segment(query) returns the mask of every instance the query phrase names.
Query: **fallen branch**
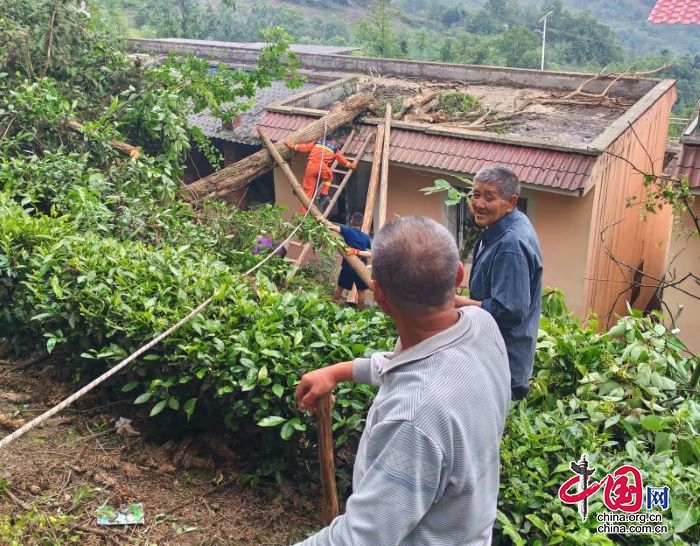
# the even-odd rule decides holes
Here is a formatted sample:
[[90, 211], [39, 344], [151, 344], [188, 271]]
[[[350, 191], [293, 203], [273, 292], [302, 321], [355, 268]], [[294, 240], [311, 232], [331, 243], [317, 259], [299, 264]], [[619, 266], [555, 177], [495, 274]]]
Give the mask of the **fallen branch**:
[[412, 110], [414, 114], [418, 113], [422, 106], [431, 101], [437, 97], [437, 92], [430, 89], [425, 89], [418, 95], [405, 99], [404, 100], [400, 109], [396, 113], [393, 118], [400, 121], [408, 111]]
[[[130, 145], [124, 142], [116, 140], [110, 140], [109, 143], [114, 149], [132, 158], [137, 158], [140, 154], [139, 148]], [[82, 124], [75, 120], [68, 120], [65, 125], [73, 131], [84, 134], [84, 129]]]

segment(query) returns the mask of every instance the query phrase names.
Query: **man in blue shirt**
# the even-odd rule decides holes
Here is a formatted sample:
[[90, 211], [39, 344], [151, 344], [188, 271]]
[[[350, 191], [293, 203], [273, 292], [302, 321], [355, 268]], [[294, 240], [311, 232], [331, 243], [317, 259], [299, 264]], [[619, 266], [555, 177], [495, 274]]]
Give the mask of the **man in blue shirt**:
[[516, 208], [520, 192], [520, 186], [516, 175], [505, 166], [496, 165], [484, 167], [474, 176], [471, 203], [475, 224], [484, 229], [474, 249], [469, 286], [470, 297], [457, 296], [456, 306], [476, 305], [489, 312], [497, 323], [506, 345], [511, 373], [512, 400], [524, 399], [529, 389], [529, 382], [533, 367], [540, 316], [542, 289], [542, 257], [537, 235], [527, 216]]
[[[354, 212], [351, 217], [349, 226], [342, 225], [331, 228], [340, 234], [344, 239], [348, 247], [346, 253], [349, 255], [357, 255], [365, 264], [371, 256], [370, 248], [371, 244], [369, 236], [361, 230], [364, 217], [360, 212]], [[333, 296], [333, 301], [341, 301], [343, 290], [351, 290], [354, 284], [357, 290], [357, 308], [361, 309], [364, 305], [367, 286], [346, 260], [342, 260], [341, 269]]]

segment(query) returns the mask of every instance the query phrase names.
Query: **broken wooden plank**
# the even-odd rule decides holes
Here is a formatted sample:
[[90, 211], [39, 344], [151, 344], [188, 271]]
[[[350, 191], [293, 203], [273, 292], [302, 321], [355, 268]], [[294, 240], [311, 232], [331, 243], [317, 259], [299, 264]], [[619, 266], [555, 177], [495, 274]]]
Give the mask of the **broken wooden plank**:
[[365, 206], [362, 231], [369, 233], [372, 223], [377, 193], [381, 171], [383, 145], [384, 147], [385, 127], [380, 124], [377, 128], [374, 150], [372, 160], [372, 166]]
[[[195, 201], [207, 195], [214, 194], [218, 196], [223, 196], [240, 187], [248, 185], [252, 180], [273, 168], [274, 162], [269, 151], [264, 148], [259, 151], [210, 175], [193, 182], [180, 192], [181, 198], [188, 201]], [[376, 100], [370, 95], [361, 93], [353, 95], [341, 102], [334, 103], [327, 114], [304, 127], [288, 135], [286, 139], [296, 144], [316, 140], [340, 127], [348, 124], [362, 112], [376, 106]], [[291, 153], [281, 141], [275, 146], [278, 153], [287, 156]]]

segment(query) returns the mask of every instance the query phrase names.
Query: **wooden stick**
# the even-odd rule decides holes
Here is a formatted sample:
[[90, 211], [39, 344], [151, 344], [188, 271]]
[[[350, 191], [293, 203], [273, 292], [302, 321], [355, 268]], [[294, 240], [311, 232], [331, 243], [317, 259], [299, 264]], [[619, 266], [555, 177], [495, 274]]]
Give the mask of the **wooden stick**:
[[[321, 212], [313, 203], [304, 192], [291, 169], [277, 150], [275, 146], [266, 134], [262, 128], [258, 127], [258, 133], [269, 151], [274, 160], [283, 172], [295, 195], [310, 212], [318, 222], [329, 228], [335, 228], [336, 225], [324, 218]], [[338, 249], [338, 251], [368, 287], [371, 286], [371, 275], [365, 264], [356, 256], [349, 256], [342, 250]], [[334, 231], [334, 235], [344, 243], [342, 236]]]
[[377, 218], [377, 231], [385, 224], [386, 220], [388, 192], [388, 176], [389, 162], [390, 140], [390, 132], [392, 115], [391, 104], [387, 103], [386, 107], [385, 122], [385, 130], [383, 146], [381, 172], [381, 177], [379, 191], [379, 208]]
[[329, 524], [333, 519], [339, 515], [339, 506], [336, 487], [334, 456], [334, 450], [331, 423], [331, 409], [332, 405], [330, 393], [318, 398], [316, 405], [316, 412], [318, 435], [318, 451], [322, 488], [324, 524]]
[[363, 220], [362, 231], [369, 233], [372, 223], [378, 186], [381, 172], [383, 143], [384, 143], [385, 130], [384, 126], [377, 126], [377, 131], [373, 155], [373, 160], [368, 189]]
[[[378, 187], [382, 162], [382, 154], [385, 129], [383, 125], [378, 125], [377, 130], [374, 151], [372, 161], [372, 166], [366, 201], [364, 212], [363, 223], [361, 229], [364, 232], [369, 234], [371, 230]], [[357, 290], [354, 285], [348, 294], [346, 301], [349, 303], [356, 303], [358, 298]]]

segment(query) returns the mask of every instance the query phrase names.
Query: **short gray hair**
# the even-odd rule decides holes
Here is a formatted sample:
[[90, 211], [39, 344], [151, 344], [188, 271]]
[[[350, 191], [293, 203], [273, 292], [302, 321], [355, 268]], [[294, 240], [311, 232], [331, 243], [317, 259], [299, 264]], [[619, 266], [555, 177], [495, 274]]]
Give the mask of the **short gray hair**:
[[520, 193], [520, 184], [517, 177], [513, 171], [502, 165], [492, 165], [481, 168], [475, 175], [472, 181], [493, 185], [498, 187], [502, 198], [507, 199], [514, 195], [519, 197]]
[[403, 307], [427, 307], [441, 305], [454, 295], [459, 256], [455, 240], [446, 228], [430, 218], [419, 216], [405, 216], [386, 224], [375, 236], [372, 247], [372, 271], [373, 277], [396, 305]]

